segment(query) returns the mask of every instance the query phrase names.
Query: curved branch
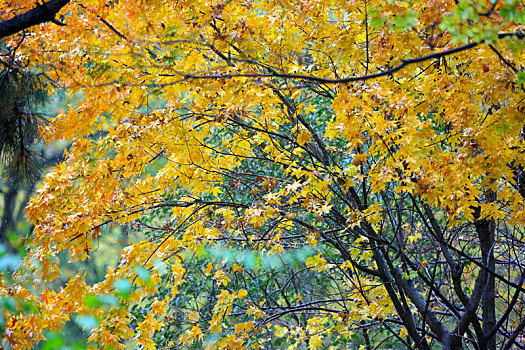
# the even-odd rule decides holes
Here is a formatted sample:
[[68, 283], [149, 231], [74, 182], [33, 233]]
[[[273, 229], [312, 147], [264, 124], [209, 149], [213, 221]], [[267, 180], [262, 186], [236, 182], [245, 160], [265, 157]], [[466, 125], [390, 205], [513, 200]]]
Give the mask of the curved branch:
[[[292, 74], [280, 73], [273, 71], [269, 74], [259, 73], [243, 73], [221, 74], [202, 75], [192, 74], [183, 74], [183, 79], [210, 79], [242, 77], [257, 78], [261, 78], [274, 77], [298, 80], [312, 81], [317, 83], [326, 84], [348, 83], [358, 81], [364, 81], [376, 78], [390, 75], [404, 68], [409, 65], [443, 57], [471, 49], [483, 43], [483, 41], [479, 42], [474, 42], [450, 49], [414, 58], [407, 59], [403, 59], [401, 63], [389, 69], [369, 74], [336, 79], [326, 78], [300, 74]], [[502, 39], [506, 37], [516, 37], [519, 39], [525, 39], [525, 33], [516, 32], [514, 33], [499, 33], [497, 38]]]
[[55, 18], [56, 14], [71, 1], [69, 0], [50, 0], [50, 1], [39, 4], [34, 8], [24, 13], [7, 20], [0, 22], [0, 39], [12, 35], [35, 25], [47, 22], [52, 22], [58, 25], [64, 25]]

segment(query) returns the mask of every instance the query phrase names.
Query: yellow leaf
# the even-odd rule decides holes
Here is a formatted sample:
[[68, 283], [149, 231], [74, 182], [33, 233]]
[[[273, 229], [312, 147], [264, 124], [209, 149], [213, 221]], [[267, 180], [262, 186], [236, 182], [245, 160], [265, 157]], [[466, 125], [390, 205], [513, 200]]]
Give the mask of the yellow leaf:
[[191, 311], [188, 315], [188, 317], [190, 321], [196, 323], [194, 322], [198, 322], [200, 317], [199, 313], [195, 311]]
[[326, 271], [329, 267], [329, 265], [325, 264], [328, 262], [319, 254], [315, 256], [307, 258], [306, 261], [306, 265], [316, 271]]
[[367, 154], [360, 153], [355, 155], [352, 161], [352, 163], [358, 165], [366, 161], [367, 157]]
[[312, 136], [310, 132], [306, 130], [302, 130], [299, 134], [297, 138], [297, 143], [301, 146], [302, 146], [306, 143], [310, 143], [311, 141], [311, 136]]
[[407, 336], [408, 334], [408, 333], [407, 329], [403, 327], [404, 328], [401, 328], [399, 335], [401, 337]]
[[319, 348], [322, 344], [322, 337], [318, 334], [314, 334], [316, 335], [311, 336], [308, 343], [308, 349], [310, 350], [314, 350]]
[[211, 262], [210, 261], [207, 265], [206, 272], [205, 270], [206, 275], [209, 275], [211, 273], [212, 267], [213, 266]]
[[243, 299], [245, 296], [246, 298], [247, 292], [245, 289], [241, 289], [240, 291], [239, 289], [238, 295], [237, 295], [239, 299]]
[[192, 339], [201, 339], [203, 338], [203, 334], [199, 326], [200, 325], [193, 325], [189, 333], [189, 337]]
[[241, 266], [235, 263], [232, 267], [232, 272], [240, 272], [244, 271], [244, 268]]
[[211, 192], [215, 198], [216, 197], [218, 196], [218, 194], [222, 193], [222, 190], [218, 187], [214, 187]]

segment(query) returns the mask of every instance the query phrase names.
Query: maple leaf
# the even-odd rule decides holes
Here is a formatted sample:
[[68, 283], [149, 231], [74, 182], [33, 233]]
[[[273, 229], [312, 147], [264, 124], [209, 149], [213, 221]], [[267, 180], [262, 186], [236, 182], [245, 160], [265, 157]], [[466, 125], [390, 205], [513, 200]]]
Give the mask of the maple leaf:
[[312, 136], [310, 132], [306, 130], [302, 130], [299, 134], [297, 138], [297, 143], [301, 146], [302, 146], [307, 143], [310, 143], [311, 141], [311, 136]]

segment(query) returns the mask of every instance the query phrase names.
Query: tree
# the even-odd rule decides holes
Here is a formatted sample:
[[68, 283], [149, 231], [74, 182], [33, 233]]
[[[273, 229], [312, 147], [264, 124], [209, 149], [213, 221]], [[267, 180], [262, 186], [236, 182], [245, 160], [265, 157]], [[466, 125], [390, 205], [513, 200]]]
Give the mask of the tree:
[[[11, 248], [8, 236], [23, 216], [23, 210], [33, 191], [35, 183], [40, 173], [41, 169], [47, 161], [54, 162], [50, 159], [44, 159], [44, 153], [35, 151], [38, 142], [37, 131], [39, 125], [45, 121], [45, 117], [42, 111], [48, 95], [46, 85], [48, 81], [43, 73], [34, 73], [19, 60], [18, 48], [25, 37], [25, 32], [9, 43], [0, 42], [0, 107], [2, 117], [0, 123], [0, 166], [4, 178], [1, 185], [2, 189], [2, 217], [0, 225], [0, 242], [4, 247]], [[0, 23], [0, 38], [16, 27], [20, 29], [24, 19], [33, 18], [29, 13]]]
[[[68, 5], [64, 27], [42, 26], [20, 46], [29, 61], [46, 67], [48, 76], [85, 97], [75, 108], [58, 116], [41, 130], [46, 140], [67, 139], [74, 142], [67, 159], [50, 173], [26, 210], [35, 227], [29, 258], [17, 276], [18, 285], [3, 288], [14, 299], [33, 301], [37, 310], [25, 313], [6, 312], [4, 340], [14, 347], [27, 347], [43, 338], [43, 330], [58, 330], [76, 312], [90, 330], [90, 340], [101, 346], [122, 348], [128, 338], [145, 347], [204, 348], [344, 348], [352, 344], [372, 348], [508, 349], [519, 343], [525, 324], [522, 312], [525, 272], [522, 262], [524, 206], [524, 56], [523, 48], [525, 11], [522, 1], [318, 1], [127, 1], [80, 1]], [[56, 291], [46, 283], [60, 276], [57, 254], [67, 250], [71, 261], [84, 261], [97, 253], [96, 242], [115, 222], [145, 237], [123, 249], [118, 266], [108, 270], [105, 281], [89, 286], [82, 271]], [[96, 141], [87, 137], [99, 127], [109, 132]]]

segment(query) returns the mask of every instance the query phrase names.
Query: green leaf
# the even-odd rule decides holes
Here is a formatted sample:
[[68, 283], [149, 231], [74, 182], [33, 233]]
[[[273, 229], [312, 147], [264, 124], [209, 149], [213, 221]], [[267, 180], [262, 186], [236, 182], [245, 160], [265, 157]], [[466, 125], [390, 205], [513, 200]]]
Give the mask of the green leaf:
[[93, 316], [89, 315], [78, 315], [76, 318], [75, 322], [82, 328], [88, 331], [90, 331], [97, 326], [98, 326], [99, 322], [97, 318]]
[[87, 349], [87, 345], [84, 343], [79, 342], [77, 343], [76, 343], [70, 346], [70, 349], [73, 350], [83, 350]]
[[167, 271], [165, 263], [161, 260], [159, 259], [155, 259], [153, 262], [153, 264], [158, 273], [161, 274], [161, 275], [166, 273]]
[[250, 269], [254, 269], [259, 266], [260, 262], [258, 259], [257, 255], [252, 252], [248, 251], [250, 252], [246, 252], [243, 257], [243, 264], [246, 268]]
[[262, 262], [264, 266], [265, 267], [274, 268], [278, 268], [282, 266], [282, 262], [279, 258], [279, 257], [274, 254], [269, 255], [267, 254], [266, 254], [262, 256]]
[[524, 84], [525, 82], [525, 72], [520, 71], [516, 73], [517, 77], [517, 83], [520, 84]]
[[135, 272], [138, 278], [147, 284], [150, 283], [151, 279], [151, 272], [145, 268], [141, 266], [135, 268]]
[[18, 255], [8, 254], [3, 256], [0, 259], [0, 271], [8, 271], [8, 270], [12, 271], [16, 269], [17, 268], [20, 261], [20, 257]]
[[47, 333], [46, 336], [47, 339], [41, 348], [41, 350], [48, 350], [61, 349], [64, 343], [64, 342], [61, 335], [57, 333]]
[[405, 13], [399, 14], [393, 19], [394, 26], [398, 29], [406, 30], [410, 30], [419, 24], [418, 15], [420, 14], [416, 11], [411, 9], [408, 9]]
[[38, 314], [39, 312], [37, 305], [31, 302], [25, 301], [23, 304], [24, 312], [27, 313]]
[[99, 295], [95, 298], [97, 298], [101, 305], [114, 306], [118, 305], [119, 303], [119, 301], [117, 297], [113, 295], [109, 294], [105, 294], [103, 295]]
[[17, 313], [16, 304], [15, 300], [11, 297], [3, 297], [1, 298], [0, 299], [0, 310], [4, 310], [13, 313]]
[[131, 290], [132, 285], [130, 280], [128, 279], [117, 279], [113, 284], [114, 287], [116, 291], [119, 295], [125, 299], [129, 298], [129, 297]]
[[87, 296], [85, 300], [85, 305], [89, 308], [95, 308], [101, 305], [100, 301], [98, 299], [95, 295], [91, 294]]

